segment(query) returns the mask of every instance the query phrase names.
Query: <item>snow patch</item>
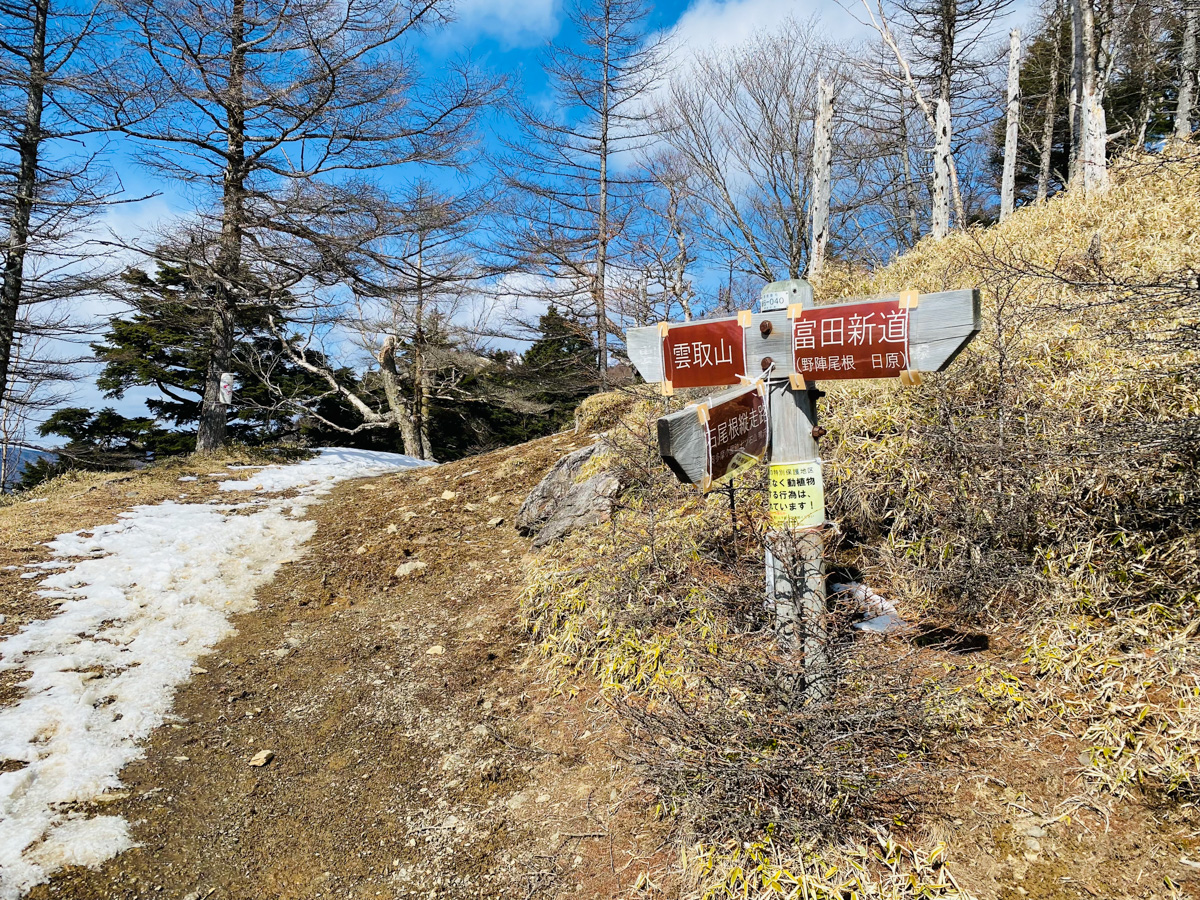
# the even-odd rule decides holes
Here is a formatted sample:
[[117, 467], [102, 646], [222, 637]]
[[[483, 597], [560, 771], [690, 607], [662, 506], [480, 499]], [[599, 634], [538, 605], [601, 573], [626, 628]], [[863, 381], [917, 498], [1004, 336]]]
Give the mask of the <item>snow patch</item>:
[[142, 754], [141, 742], [168, 716], [176, 689], [189, 679], [193, 663], [234, 631], [229, 616], [254, 609], [254, 594], [286, 562], [296, 558], [316, 524], [295, 518], [340, 480], [428, 465], [409, 456], [328, 448], [317, 457], [295, 465], [266, 467], [246, 481], [223, 481], [222, 490], [276, 492], [299, 488], [300, 495], [224, 505], [166, 503], [133, 508], [111, 524], [83, 533], [65, 533], [49, 543], [55, 558], [36, 567], [44, 596], [63, 600], [57, 616], [32, 623], [0, 643], [0, 669], [27, 672], [20, 701], [0, 711], [0, 759], [23, 762], [22, 768], [0, 774], [0, 900], [14, 900], [64, 865], [96, 866], [134, 844], [124, 817], [87, 815], [64, 807], [88, 803], [120, 785], [119, 770]]

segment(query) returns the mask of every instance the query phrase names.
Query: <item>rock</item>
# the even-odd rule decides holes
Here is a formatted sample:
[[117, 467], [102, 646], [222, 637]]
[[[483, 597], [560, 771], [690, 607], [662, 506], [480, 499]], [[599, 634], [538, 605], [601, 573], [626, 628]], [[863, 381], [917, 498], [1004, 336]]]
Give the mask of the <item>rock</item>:
[[500, 494], [488, 496], [486, 501], [490, 504], [498, 503], [503, 498]]
[[418, 480], [417, 484], [426, 484], [432, 482], [433, 480], [432, 476], [425, 475]]
[[536, 798], [536, 802], [540, 804], [544, 804], [548, 802], [551, 798], [549, 794], [541, 794]]
[[398, 526], [394, 524], [388, 523], [386, 530], [388, 534], [395, 534], [398, 530]]
[[475, 512], [480, 508], [478, 504], [472, 503], [467, 503], [464, 505], [464, 509], [469, 512]]
[[401, 564], [395, 571], [395, 575], [402, 578], [426, 568], [427, 564], [420, 560], [413, 560]]
[[520, 506], [514, 521], [515, 528], [525, 536], [535, 535], [533, 547], [538, 548], [564, 537], [576, 528], [607, 521], [611, 513], [613, 499], [623, 486], [617, 475], [611, 472], [600, 472], [577, 484], [576, 479], [580, 471], [603, 445], [602, 441], [576, 451], [560, 459]]
[[456, 499], [457, 495], [455, 491], [450, 490], [444, 490], [441, 495], [441, 499], [449, 501]]
[[439, 656], [445, 654], [445, 648], [441, 645], [433, 645], [427, 649], [426, 654], [428, 655]]
[[412, 511], [408, 511], [403, 514], [403, 518], [405, 522], [407, 522], [416, 517], [418, 514]]
[[366, 545], [361, 545], [355, 550], [356, 555], [362, 555], [366, 553], [368, 549]]
[[504, 516], [498, 516], [488, 520], [488, 526], [494, 528], [499, 526], [503, 524], [504, 520]]
[[261, 767], [265, 766], [273, 760], [275, 753], [271, 750], [261, 750], [249, 761], [249, 765], [253, 767]]
[[1026, 836], [1024, 840], [1025, 847], [1029, 852], [1036, 853], [1040, 852], [1041, 848], [1040, 842], [1035, 837]]
[[190, 671], [192, 675], [199, 675], [208, 674], [208, 669], [198, 666], [192, 666]]
[[1027, 836], [1033, 838], [1040, 838], [1045, 837], [1046, 833], [1045, 829], [1035, 824], [1025, 828], [1023, 833]]
[[280, 659], [286, 658], [292, 652], [290, 647], [282, 647], [271, 651], [274, 656]]

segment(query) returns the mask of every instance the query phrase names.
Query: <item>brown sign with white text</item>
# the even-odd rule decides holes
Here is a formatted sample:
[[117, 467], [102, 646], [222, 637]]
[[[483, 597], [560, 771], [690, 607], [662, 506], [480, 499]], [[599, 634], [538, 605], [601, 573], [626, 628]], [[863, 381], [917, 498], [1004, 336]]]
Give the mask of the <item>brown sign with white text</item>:
[[796, 373], [813, 380], [836, 380], [897, 377], [909, 368], [909, 309], [895, 300], [858, 303], [800, 310], [792, 322], [794, 364]]

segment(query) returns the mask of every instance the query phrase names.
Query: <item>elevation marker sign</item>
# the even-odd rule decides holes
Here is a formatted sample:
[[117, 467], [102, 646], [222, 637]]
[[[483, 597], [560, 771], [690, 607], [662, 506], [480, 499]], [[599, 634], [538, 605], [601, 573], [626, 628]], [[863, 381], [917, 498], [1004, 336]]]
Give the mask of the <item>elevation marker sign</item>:
[[823, 474], [816, 441], [824, 432], [816, 427], [817, 380], [899, 378], [904, 385], [919, 385], [922, 372], [944, 371], [981, 328], [980, 294], [973, 289], [922, 294], [912, 291], [816, 307], [808, 282], [798, 279], [768, 284], [761, 294], [759, 314], [743, 311], [731, 317], [629, 329], [626, 342], [630, 361], [647, 383], [658, 383], [666, 397], [683, 388], [737, 386], [658, 419], [659, 454], [677, 477], [706, 491], [766, 457], [770, 464], [770, 517], [773, 529], [766, 542], [768, 599], [775, 611], [777, 636], [785, 648], [803, 648], [806, 690], [817, 701], [831, 696], [832, 684], [824, 622], [826, 608], [821, 530], [825, 523]]

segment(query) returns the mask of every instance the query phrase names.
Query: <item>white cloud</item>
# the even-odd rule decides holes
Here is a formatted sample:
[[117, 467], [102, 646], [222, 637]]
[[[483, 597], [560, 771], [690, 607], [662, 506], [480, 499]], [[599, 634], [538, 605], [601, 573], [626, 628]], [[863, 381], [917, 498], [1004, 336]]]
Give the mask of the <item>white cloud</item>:
[[673, 45], [692, 53], [731, 48], [747, 41], [758, 32], [771, 29], [790, 18], [800, 22], [816, 16], [825, 35], [834, 40], [853, 40], [870, 34], [837, 0], [697, 0], [689, 6], [670, 30], [670, 39]]
[[480, 37], [493, 37], [506, 49], [530, 47], [540, 44], [554, 36], [559, 28], [561, 0], [459, 0], [454, 6], [455, 21], [442, 32], [447, 42], [468, 43]]

